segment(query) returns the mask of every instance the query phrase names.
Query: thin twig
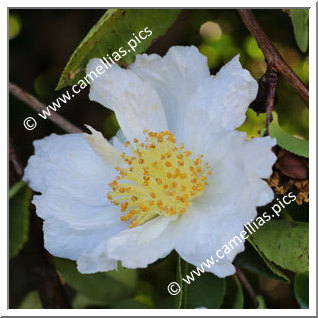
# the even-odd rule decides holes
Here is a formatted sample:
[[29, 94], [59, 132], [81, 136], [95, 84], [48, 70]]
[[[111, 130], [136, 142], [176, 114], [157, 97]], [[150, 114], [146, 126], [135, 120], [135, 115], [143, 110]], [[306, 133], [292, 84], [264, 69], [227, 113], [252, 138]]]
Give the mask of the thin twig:
[[[39, 113], [40, 112], [47, 109], [46, 106], [33, 96], [15, 84], [9, 82], [9, 90], [11, 94], [12, 94], [29, 106], [34, 110]], [[47, 118], [64, 130], [69, 133], [81, 133], [84, 131], [79, 128], [68, 121], [61, 116], [55, 113], [56, 112], [51, 112], [51, 115]]]
[[297, 75], [293, 71], [288, 65], [279, 53], [267, 36], [260, 25], [256, 20], [251, 10], [245, 9], [239, 9], [238, 11], [244, 23], [247, 28], [255, 38], [266, 59], [267, 63], [273, 66], [278, 72], [282, 74], [304, 101], [307, 107], [309, 107], [309, 93], [308, 89]]
[[275, 68], [274, 68], [270, 65], [268, 66], [269, 72], [268, 70], [269, 74], [268, 80], [269, 79], [268, 93], [266, 103], [266, 128], [268, 133], [269, 127], [269, 126], [272, 120], [272, 114], [274, 107], [275, 98], [276, 90], [278, 82], [278, 74]]
[[19, 181], [23, 175], [23, 171], [24, 171], [22, 164], [19, 159], [15, 151], [13, 146], [13, 142], [11, 137], [9, 137], [9, 162], [11, 162], [13, 167], [13, 169], [12, 169], [15, 175], [17, 180], [15, 181]]
[[[26, 265], [28, 270], [29, 278], [32, 284], [38, 291], [43, 308], [48, 309], [65, 309], [70, 308], [70, 304], [55, 268], [52, 256], [47, 251], [44, 247], [42, 227], [42, 220], [37, 216], [33, 205], [31, 205], [30, 211], [31, 213], [30, 222], [29, 239], [21, 253], [24, 253], [27, 264]], [[10, 137], [10, 161], [12, 164], [13, 171], [10, 171], [10, 175], [15, 177], [15, 182], [19, 181], [23, 174], [24, 169], [14, 148]]]
[[242, 270], [236, 264], [236, 272], [237, 276], [242, 284], [245, 288], [252, 302], [253, 307], [255, 308], [259, 307], [258, 306], [257, 296], [253, 288], [246, 277]]

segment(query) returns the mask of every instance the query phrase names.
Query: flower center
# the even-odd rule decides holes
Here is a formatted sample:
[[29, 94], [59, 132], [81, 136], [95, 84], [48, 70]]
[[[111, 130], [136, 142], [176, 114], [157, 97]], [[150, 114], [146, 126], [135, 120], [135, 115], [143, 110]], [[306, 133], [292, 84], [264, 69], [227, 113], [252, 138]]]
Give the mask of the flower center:
[[139, 142], [137, 138], [133, 140], [134, 146], [127, 141], [125, 146], [130, 148], [132, 156], [129, 156], [124, 153], [120, 154], [126, 163], [125, 167], [115, 167], [119, 174], [115, 180], [110, 183], [112, 190], [106, 195], [113, 204], [121, 206], [121, 211], [126, 214], [121, 217], [122, 222], [131, 220], [131, 228], [144, 223], [158, 216], [167, 216], [185, 213], [191, 202], [191, 200], [203, 193], [204, 186], [207, 185], [207, 176], [212, 174], [208, 163], [203, 164], [202, 159], [202, 155], [192, 159], [192, 155], [190, 151], [186, 151], [182, 143], [178, 148], [174, 135], [168, 131], [156, 133], [144, 131], [146, 138], [145, 142]]

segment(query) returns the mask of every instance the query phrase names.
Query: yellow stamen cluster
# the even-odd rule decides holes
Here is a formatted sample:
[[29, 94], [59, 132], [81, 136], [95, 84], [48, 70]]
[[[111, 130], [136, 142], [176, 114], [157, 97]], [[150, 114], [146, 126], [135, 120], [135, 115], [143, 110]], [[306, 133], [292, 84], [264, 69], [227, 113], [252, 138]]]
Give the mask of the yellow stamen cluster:
[[122, 152], [122, 157], [126, 163], [124, 168], [116, 167], [119, 174], [114, 181], [109, 184], [112, 189], [107, 195], [108, 199], [115, 205], [120, 205], [122, 212], [127, 213], [120, 218], [124, 221], [132, 221], [130, 227], [134, 227], [144, 223], [158, 216], [167, 216], [185, 213], [187, 208], [191, 203], [191, 200], [202, 194], [205, 185], [207, 185], [207, 176], [212, 174], [207, 163], [203, 164], [202, 159], [202, 155], [191, 160], [192, 155], [190, 151], [184, 150], [184, 145], [177, 146], [174, 135], [168, 131], [155, 133], [144, 131], [146, 138], [145, 142], [139, 142], [137, 138], [133, 140], [133, 145], [127, 142], [125, 146], [130, 148], [132, 155], [131, 157]]

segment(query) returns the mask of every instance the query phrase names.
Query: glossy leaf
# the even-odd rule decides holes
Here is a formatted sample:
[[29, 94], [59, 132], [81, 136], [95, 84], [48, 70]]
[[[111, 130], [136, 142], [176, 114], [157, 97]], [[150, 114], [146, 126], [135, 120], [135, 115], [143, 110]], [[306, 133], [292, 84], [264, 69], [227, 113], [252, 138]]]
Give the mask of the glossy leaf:
[[308, 272], [306, 273], [298, 273], [295, 277], [294, 286], [294, 290], [296, 298], [299, 304], [302, 309], [306, 309], [309, 308], [309, 276]]
[[301, 139], [288, 134], [279, 126], [277, 113], [273, 111], [273, 119], [269, 127], [269, 132], [270, 136], [275, 137], [277, 140], [277, 144], [281, 147], [295, 154], [308, 158], [309, 156], [309, 143], [307, 140], [303, 140]]
[[298, 222], [292, 222], [285, 220], [272, 220], [272, 221], [264, 225], [250, 237], [252, 241], [257, 247], [259, 250], [267, 259], [284, 268], [294, 272], [304, 272], [308, 271], [309, 261], [309, 228], [308, 223]]
[[29, 210], [30, 200], [32, 195], [32, 191], [24, 184], [17, 184], [15, 190], [11, 189], [13, 194], [9, 202], [9, 257], [11, 258], [17, 255], [27, 241], [28, 240], [29, 222]]
[[306, 52], [308, 47], [308, 35], [309, 35], [308, 31], [309, 27], [308, 23], [309, 17], [309, 10], [307, 9], [292, 9], [290, 10], [291, 14], [291, 18], [293, 26], [296, 41], [298, 46], [302, 52]]
[[117, 271], [103, 272], [92, 274], [81, 274], [77, 269], [76, 262], [61, 258], [55, 258], [55, 261], [57, 268], [67, 283], [78, 292], [89, 298], [106, 303], [111, 303], [114, 301], [129, 298], [133, 294], [137, 278], [135, 270], [125, 269], [121, 268]]
[[[116, 52], [122, 57], [122, 61], [129, 64], [133, 61], [135, 55], [145, 52], [154, 40], [166, 32], [176, 19], [181, 10], [174, 9], [155, 9], [108, 9], [98, 22], [92, 28], [76, 49], [67, 64], [62, 74], [58, 84], [57, 89], [73, 84], [85, 76], [85, 68], [91, 58], [98, 57], [100, 58], [104, 57], [108, 59], [107, 54], [114, 58]], [[140, 43], [137, 42], [134, 34], [139, 36], [139, 32], [147, 28], [153, 33], [146, 37], [146, 32], [141, 35], [146, 39], [139, 39]], [[128, 44], [129, 40], [133, 40], [138, 44], [133, 50]], [[126, 56], [118, 50], [121, 48], [126, 51]], [[130, 42], [134, 47], [134, 42]]]

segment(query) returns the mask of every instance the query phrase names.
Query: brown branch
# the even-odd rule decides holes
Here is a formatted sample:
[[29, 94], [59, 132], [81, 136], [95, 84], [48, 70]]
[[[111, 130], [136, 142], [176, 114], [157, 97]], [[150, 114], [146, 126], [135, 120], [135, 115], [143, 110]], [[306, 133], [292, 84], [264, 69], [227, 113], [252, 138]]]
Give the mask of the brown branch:
[[24, 169], [23, 168], [22, 164], [15, 151], [13, 146], [13, 142], [11, 137], [9, 137], [9, 163], [11, 164], [10, 167], [10, 179], [12, 176], [12, 183], [15, 182], [19, 181], [22, 178]]
[[[39, 113], [40, 112], [47, 109], [46, 106], [33, 96], [31, 95], [23, 89], [16, 85], [10, 82], [9, 83], [9, 90], [11, 94], [12, 94], [29, 106], [34, 110]], [[54, 112], [51, 112], [51, 116], [46, 117], [68, 133], [81, 133], [84, 131], [79, 128], [68, 121], [61, 116]]]
[[[44, 247], [42, 227], [42, 220], [37, 216], [33, 205], [31, 205], [30, 210], [31, 214], [30, 221], [29, 238], [22, 252], [25, 254], [26, 264], [28, 271], [30, 280], [32, 284], [38, 291], [43, 308], [48, 309], [65, 309], [70, 308], [70, 304], [55, 268], [52, 256], [47, 251]], [[24, 169], [13, 147], [11, 137], [10, 139], [10, 146], [9, 157], [12, 164], [13, 171], [10, 171], [10, 175], [15, 177], [15, 182], [19, 181], [23, 174]]]
[[259, 307], [258, 306], [257, 296], [253, 288], [246, 277], [242, 270], [241, 270], [239, 266], [236, 265], [236, 273], [238, 278], [242, 284], [245, 288], [252, 302], [253, 307], [255, 308]]
[[298, 93], [305, 103], [308, 108], [309, 106], [309, 93], [308, 89], [300, 79], [293, 71], [288, 65], [279, 53], [265, 33], [260, 25], [256, 20], [251, 10], [245, 9], [239, 9], [238, 11], [244, 23], [247, 28], [255, 38], [266, 59], [267, 63], [276, 69], [279, 73], [283, 75], [297, 93]]
[[268, 93], [266, 103], [266, 128], [268, 133], [269, 131], [269, 126], [272, 120], [272, 114], [274, 107], [275, 98], [277, 85], [278, 83], [278, 75], [276, 69], [269, 65], [268, 68]]

